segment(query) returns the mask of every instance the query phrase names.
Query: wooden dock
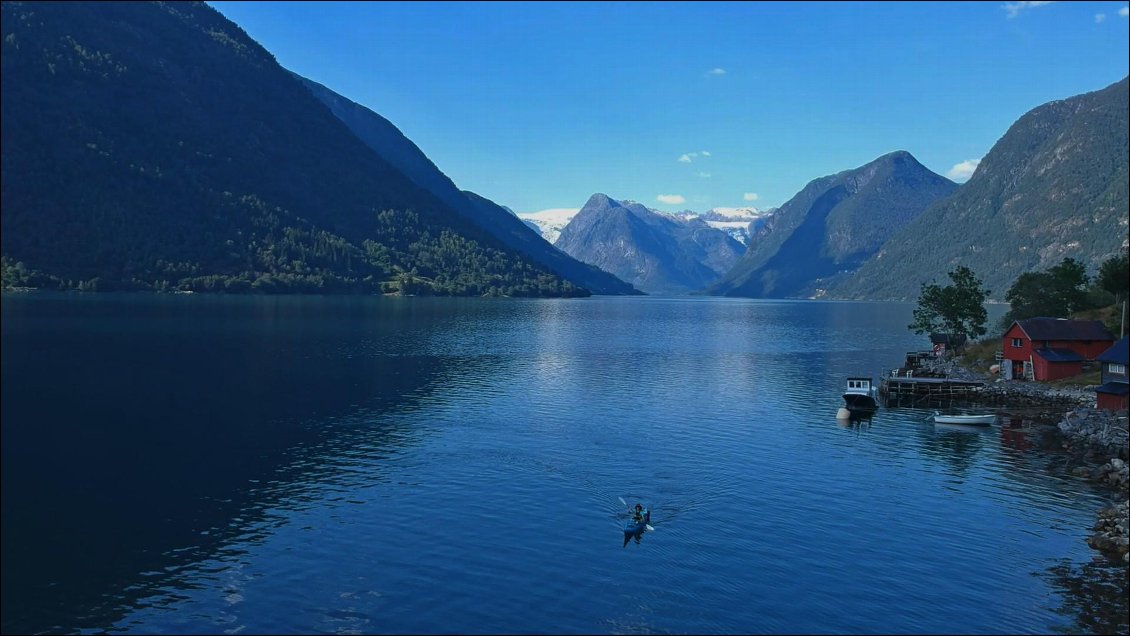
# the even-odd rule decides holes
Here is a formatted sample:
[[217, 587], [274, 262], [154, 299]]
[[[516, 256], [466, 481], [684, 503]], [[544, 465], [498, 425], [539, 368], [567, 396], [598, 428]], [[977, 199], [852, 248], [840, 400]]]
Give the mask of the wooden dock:
[[895, 399], [906, 397], [949, 398], [956, 398], [969, 396], [979, 393], [985, 386], [985, 382], [932, 377], [918, 377], [888, 376], [882, 378], [880, 384], [880, 394]]

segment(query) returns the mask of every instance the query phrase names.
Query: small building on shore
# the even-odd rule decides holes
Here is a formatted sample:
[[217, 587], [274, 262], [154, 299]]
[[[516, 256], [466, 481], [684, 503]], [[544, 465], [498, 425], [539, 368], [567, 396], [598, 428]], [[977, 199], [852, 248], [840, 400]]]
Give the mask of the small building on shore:
[[956, 353], [960, 352], [964, 347], [967, 341], [967, 336], [963, 334], [931, 333], [930, 338], [932, 349], [935, 356], [940, 357], [945, 356], [947, 352]]
[[1128, 395], [1130, 391], [1127, 369], [1130, 352], [1130, 337], [1123, 337], [1096, 358], [1102, 363], [1101, 380], [1102, 384], [1095, 389], [1097, 396], [1096, 404], [1097, 408], [1105, 410], [1120, 410], [1128, 408]]
[[1014, 321], [1003, 336], [1001, 374], [1005, 379], [1027, 379], [1046, 381], [1071, 377], [1082, 372], [1083, 362], [1094, 360], [1114, 343], [1114, 337], [1099, 320], [1072, 320], [1040, 317]]

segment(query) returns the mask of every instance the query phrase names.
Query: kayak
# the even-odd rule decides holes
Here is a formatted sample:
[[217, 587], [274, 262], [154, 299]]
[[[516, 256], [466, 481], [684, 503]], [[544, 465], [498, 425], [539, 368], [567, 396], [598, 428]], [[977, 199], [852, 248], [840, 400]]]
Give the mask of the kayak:
[[644, 511], [642, 521], [637, 522], [630, 518], [627, 521], [624, 528], [625, 535], [633, 535], [642, 533], [648, 525], [650, 521], [650, 509]]

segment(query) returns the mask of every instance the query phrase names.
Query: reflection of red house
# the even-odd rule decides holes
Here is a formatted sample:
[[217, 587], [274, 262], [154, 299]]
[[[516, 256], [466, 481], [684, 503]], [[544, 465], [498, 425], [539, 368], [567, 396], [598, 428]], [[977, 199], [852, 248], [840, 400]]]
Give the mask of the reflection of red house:
[[1040, 381], [1054, 380], [1074, 376], [1082, 372], [1082, 363], [1086, 360], [1094, 360], [1114, 343], [1114, 338], [1101, 322], [1096, 320], [1074, 320], [1047, 318], [1031, 318], [1014, 322], [1004, 334], [1002, 344], [1003, 358], [1001, 372], [1003, 377], [1011, 379], [1034, 379]]

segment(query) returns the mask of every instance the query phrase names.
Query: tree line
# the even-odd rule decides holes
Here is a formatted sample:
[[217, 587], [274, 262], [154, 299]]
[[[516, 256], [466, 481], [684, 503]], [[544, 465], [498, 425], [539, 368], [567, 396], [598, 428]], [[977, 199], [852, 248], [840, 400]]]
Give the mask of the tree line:
[[[1059, 264], [1042, 271], [1024, 273], [1012, 284], [1005, 297], [1011, 307], [997, 325], [1002, 333], [1015, 321], [1038, 317], [1066, 318], [1078, 312], [1106, 307], [1125, 301], [1130, 287], [1130, 259], [1125, 251], [1102, 262], [1095, 277], [1088, 276], [1085, 266], [1074, 258], [1064, 258]], [[984, 304], [990, 293], [976, 274], [968, 267], [960, 266], [948, 273], [950, 284], [923, 283], [911, 323], [908, 328], [919, 334], [945, 333], [951, 336], [964, 335], [973, 340], [987, 334], [987, 314]]]

